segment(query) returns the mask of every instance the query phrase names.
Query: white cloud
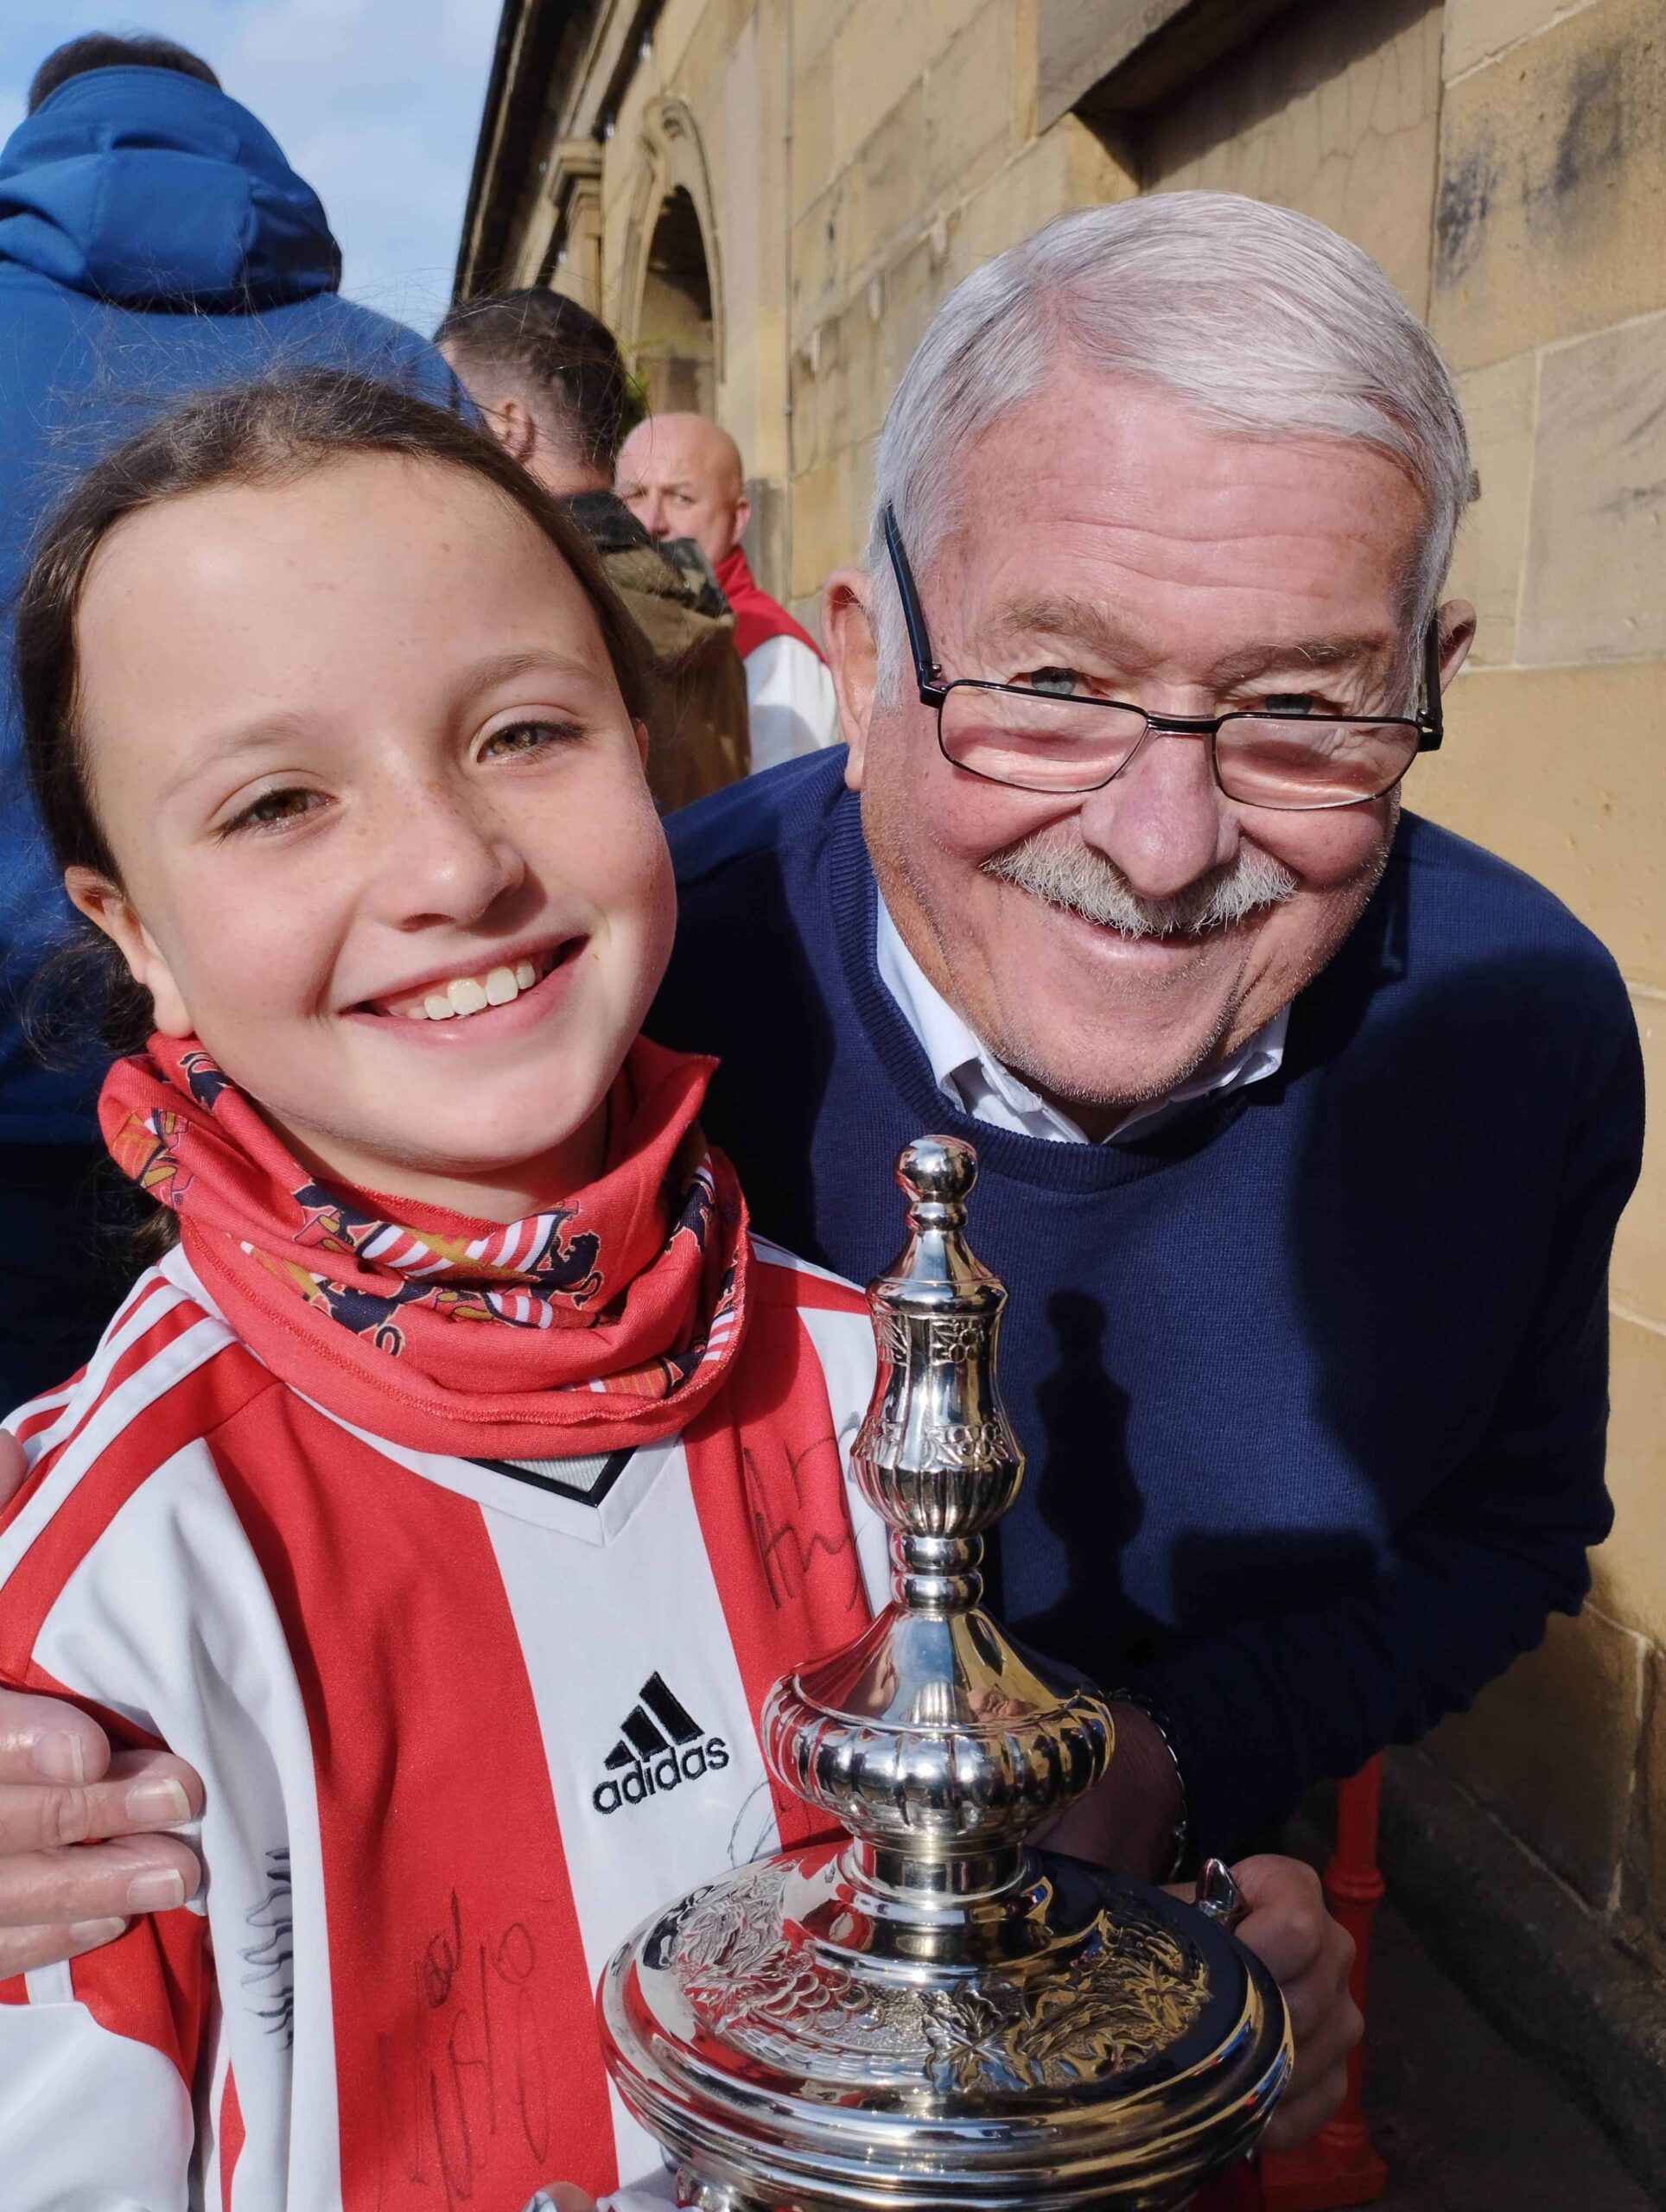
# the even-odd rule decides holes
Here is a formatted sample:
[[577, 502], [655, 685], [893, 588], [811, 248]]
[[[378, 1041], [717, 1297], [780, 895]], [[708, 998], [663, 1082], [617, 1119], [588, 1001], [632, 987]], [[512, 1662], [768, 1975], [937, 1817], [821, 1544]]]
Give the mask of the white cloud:
[[84, 0], [5, 0], [0, 14], [0, 136], [22, 118], [26, 86], [41, 59], [61, 41], [89, 29], [145, 30], [175, 39], [211, 62], [229, 92], [258, 115], [279, 141], [293, 166], [320, 194], [344, 253], [344, 292], [427, 330], [448, 300], [473, 156], [499, 13], [499, 0], [149, 0], [140, 14], [130, 0], [108, 8]]

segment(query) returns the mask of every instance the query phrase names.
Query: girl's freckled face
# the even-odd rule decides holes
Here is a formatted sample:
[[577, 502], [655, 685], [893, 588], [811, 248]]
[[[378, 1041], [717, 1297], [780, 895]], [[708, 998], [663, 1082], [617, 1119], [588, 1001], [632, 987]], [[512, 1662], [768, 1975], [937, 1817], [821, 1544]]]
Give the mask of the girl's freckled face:
[[642, 775], [639, 745], [588, 599], [554, 547], [503, 493], [455, 466], [355, 454], [280, 485], [226, 487], [163, 502], [118, 524], [93, 559], [78, 614], [78, 718], [87, 747], [93, 802], [115, 858], [130, 917], [125, 945], [166, 1031], [195, 1034], [311, 1162], [343, 1179], [503, 1217], [595, 1170], [602, 1101], [664, 971], [675, 916], [669, 856]]

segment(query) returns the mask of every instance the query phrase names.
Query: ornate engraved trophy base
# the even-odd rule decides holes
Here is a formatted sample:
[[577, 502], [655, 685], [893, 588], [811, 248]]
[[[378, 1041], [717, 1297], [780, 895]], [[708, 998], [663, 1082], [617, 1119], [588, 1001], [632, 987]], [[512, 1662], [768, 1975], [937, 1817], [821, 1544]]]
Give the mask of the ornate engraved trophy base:
[[964, 1143], [931, 1137], [907, 1147], [897, 1172], [911, 1205], [906, 1249], [869, 1287], [880, 1373], [852, 1460], [864, 1493], [891, 1528], [894, 1599], [854, 1643], [776, 1684], [760, 1720], [773, 1774], [846, 1836], [758, 1861], [692, 1893], [638, 1930], [606, 1970], [598, 1998], [607, 2063], [623, 2101], [677, 2165], [681, 2201], [709, 2212], [1168, 2212], [1250, 2148], [1289, 2075], [1289, 2028], [1276, 1984], [1229, 1933], [1218, 1900], [1195, 1908], [1073, 1860], [1027, 1850], [1024, 1839], [1054, 1812], [1105, 1781], [1115, 1744], [1111, 1712], [1098, 1692], [1019, 1653], [979, 1604], [983, 1534], [1013, 1500], [1023, 1465], [995, 1389], [995, 1346], [1005, 1289], [972, 1255], [961, 1232], [976, 1164]]
[[927, 2212], [961, 2205], [988, 2212], [1070, 2212], [1091, 2205], [1136, 2212], [1181, 2206], [1203, 2183], [1250, 2149], [1288, 2075], [1288, 2052], [1282, 2003], [1267, 1971], [1211, 1920], [1160, 1891], [1116, 1880], [1077, 1861], [1034, 1853], [1017, 1910], [1027, 1923], [1035, 1907], [1051, 1940], [1024, 1960], [970, 1967], [881, 1959], [849, 1948], [867, 1901], [835, 1843], [750, 1865], [690, 1896], [641, 1929], [607, 1969], [600, 1999], [609, 2065], [623, 2100], [680, 2164], [680, 2201], [714, 2212]]

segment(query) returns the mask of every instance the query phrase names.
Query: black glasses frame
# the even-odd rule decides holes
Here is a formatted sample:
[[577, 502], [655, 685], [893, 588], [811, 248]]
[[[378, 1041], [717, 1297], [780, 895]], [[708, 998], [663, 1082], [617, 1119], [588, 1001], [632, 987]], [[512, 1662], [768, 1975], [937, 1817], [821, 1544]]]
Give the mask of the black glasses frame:
[[[957, 762], [944, 744], [942, 709], [951, 690], [959, 688], [1008, 693], [1022, 697], [1037, 696], [1033, 688], [971, 678], [944, 680], [942, 668], [934, 657], [917, 588], [890, 502], [882, 510], [882, 532], [897, 584], [921, 703], [935, 709], [939, 749], [950, 764], [971, 775], [1012, 788], [1026, 788]], [[1243, 719], [1287, 721], [1298, 725], [1310, 717], [1275, 709], [1235, 710], [1213, 717], [1176, 717], [1150, 713], [1131, 702], [1107, 699], [1091, 703], [1142, 715], [1146, 733], [1116, 768], [1096, 783], [1081, 786], [1079, 795], [1105, 787], [1126, 769], [1152, 733], [1208, 738], [1211, 768], [1218, 787], [1222, 789], [1214, 741], [1224, 724]], [[1411, 716], [1325, 717], [1334, 721], [1358, 720], [1415, 729], [1419, 753], [1440, 749], [1444, 735], [1440, 681], [1440, 641], [1438, 617], [1431, 618], [1423, 643], [1424, 704], [1421, 712]], [[1326, 801], [1296, 808], [1268, 807], [1268, 810], [1316, 811], [1370, 803], [1385, 791], [1365, 798]], [[1267, 806], [1269, 803], [1235, 799], [1233, 804]]]

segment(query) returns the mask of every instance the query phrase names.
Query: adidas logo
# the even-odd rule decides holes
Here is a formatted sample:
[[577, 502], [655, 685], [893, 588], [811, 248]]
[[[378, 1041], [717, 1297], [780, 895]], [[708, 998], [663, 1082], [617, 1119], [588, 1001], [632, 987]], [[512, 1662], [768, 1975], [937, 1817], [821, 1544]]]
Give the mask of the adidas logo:
[[604, 1760], [608, 1774], [592, 1791], [593, 1804], [603, 1815], [611, 1815], [625, 1805], [634, 1805], [728, 1766], [730, 1758], [725, 1739], [703, 1731], [656, 1671], [639, 1689], [639, 1700], [623, 1722], [620, 1738]]

